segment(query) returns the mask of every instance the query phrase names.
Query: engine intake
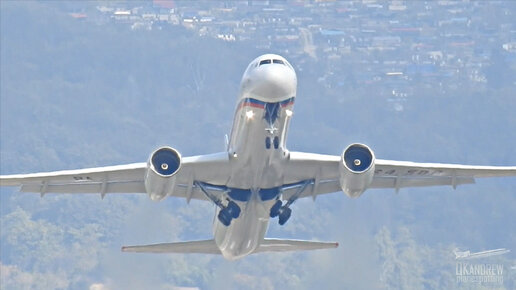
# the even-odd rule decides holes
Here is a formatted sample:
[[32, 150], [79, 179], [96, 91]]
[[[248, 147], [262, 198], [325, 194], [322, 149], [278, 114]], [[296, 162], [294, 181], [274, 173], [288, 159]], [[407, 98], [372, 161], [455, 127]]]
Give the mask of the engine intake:
[[158, 148], [151, 156], [151, 160], [150, 161], [152, 166], [151, 168], [157, 173], [165, 177], [171, 176], [175, 174], [180, 167], [181, 159], [179, 152], [172, 148], [168, 147]]
[[147, 164], [147, 170], [145, 178], [145, 188], [151, 199], [155, 201], [159, 201], [171, 193], [175, 185], [175, 176], [180, 169], [181, 165], [181, 155], [176, 149], [169, 147], [161, 147], [154, 151], [151, 155]]
[[371, 183], [374, 176], [375, 158], [373, 151], [367, 146], [363, 144], [356, 144], [358, 143], [350, 145], [343, 151], [339, 168], [340, 174], [340, 184], [344, 193], [350, 197], [356, 198], [356, 197], [360, 196]]

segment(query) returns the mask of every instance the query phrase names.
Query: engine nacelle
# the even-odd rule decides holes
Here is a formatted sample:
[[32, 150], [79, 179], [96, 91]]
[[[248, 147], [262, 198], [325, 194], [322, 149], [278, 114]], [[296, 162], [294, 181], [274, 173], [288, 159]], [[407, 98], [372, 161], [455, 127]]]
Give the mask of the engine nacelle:
[[374, 176], [375, 166], [375, 157], [373, 151], [367, 146], [363, 144], [359, 144], [355, 143], [348, 146], [343, 152], [341, 156], [341, 161], [339, 165], [340, 177], [340, 183], [342, 191], [348, 196], [354, 198], [359, 197], [367, 188], [371, 183]]
[[154, 201], [159, 201], [168, 195], [174, 189], [176, 177], [175, 176], [180, 169], [181, 165], [181, 155], [176, 149], [169, 147], [161, 147], [152, 153], [147, 164], [147, 171], [145, 177], [145, 188], [150, 198]]

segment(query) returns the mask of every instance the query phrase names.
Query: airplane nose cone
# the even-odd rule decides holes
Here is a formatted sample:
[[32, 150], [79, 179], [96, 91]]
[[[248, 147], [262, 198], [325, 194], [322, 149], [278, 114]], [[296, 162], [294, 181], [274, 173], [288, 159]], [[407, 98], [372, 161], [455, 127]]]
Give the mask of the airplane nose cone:
[[252, 95], [257, 96], [268, 102], [277, 102], [294, 96], [295, 94], [297, 83], [297, 79], [294, 71], [285, 65], [274, 64], [260, 66], [256, 71], [254, 83], [250, 92]]

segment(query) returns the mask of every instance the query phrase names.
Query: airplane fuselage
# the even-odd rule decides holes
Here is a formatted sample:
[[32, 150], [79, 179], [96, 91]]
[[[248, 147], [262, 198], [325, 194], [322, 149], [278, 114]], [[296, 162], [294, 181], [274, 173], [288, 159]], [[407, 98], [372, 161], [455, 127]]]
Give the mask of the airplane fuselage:
[[297, 82], [296, 74], [290, 64], [281, 56], [269, 54], [260, 56], [251, 62], [243, 76], [232, 129], [227, 149], [230, 157], [231, 174], [226, 186], [233, 189], [230, 198], [238, 204], [242, 211], [239, 217], [233, 220], [229, 226], [225, 226], [215, 217], [214, 222], [214, 235], [216, 243], [225, 258], [233, 260], [251, 254], [259, 245], [260, 241], [264, 239], [268, 226], [271, 208], [280, 194], [279, 187], [284, 184], [283, 177], [283, 165], [288, 156], [288, 152], [286, 148], [286, 138], [296, 92]]

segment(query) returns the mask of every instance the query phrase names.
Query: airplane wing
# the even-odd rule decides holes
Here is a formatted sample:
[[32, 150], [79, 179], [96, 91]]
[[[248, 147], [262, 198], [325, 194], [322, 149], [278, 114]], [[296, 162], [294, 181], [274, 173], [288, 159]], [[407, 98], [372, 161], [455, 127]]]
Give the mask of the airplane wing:
[[[422, 163], [376, 159], [375, 164], [375, 171], [372, 183], [368, 188], [392, 188], [396, 190], [408, 187], [420, 187], [446, 185], [456, 186], [475, 182], [475, 178], [492, 177], [516, 176], [516, 166], [476, 166], [433, 163]], [[316, 196], [322, 194], [341, 191], [339, 179], [339, 164], [341, 157], [336, 155], [329, 155], [295, 152], [291, 152], [284, 178], [286, 185], [303, 180], [311, 180], [311, 187], [305, 190], [299, 197]], [[297, 188], [293, 187], [285, 189], [283, 194], [287, 198], [294, 194]]]
[[[99, 193], [103, 198], [106, 194], [127, 193], [146, 193], [144, 179], [147, 168], [147, 163], [133, 163], [135, 164], [29, 174], [8, 175], [0, 176], [0, 186], [20, 186], [20, 192], [36, 192], [42, 195], [49, 193]], [[393, 188], [397, 190], [407, 187], [450, 185], [454, 186], [471, 183], [478, 177], [516, 176], [516, 167], [474, 166], [448, 164], [407, 162], [376, 159], [375, 166], [375, 174], [370, 188]], [[284, 176], [284, 184], [294, 184], [285, 188], [283, 192], [284, 197], [288, 198], [298, 190], [300, 182], [309, 180], [311, 186], [302, 192], [301, 197], [312, 196], [341, 191], [339, 180], [339, 168], [340, 156], [297, 152], [290, 152], [290, 156]], [[210, 184], [224, 184], [230, 173], [228, 153], [223, 152], [214, 154], [189, 157], [183, 158], [181, 168], [177, 175], [177, 182], [172, 196], [190, 199], [208, 200], [199, 187], [194, 185], [194, 180]]]
[[402, 161], [382, 160], [377, 158], [376, 162], [374, 179], [371, 188], [393, 188], [397, 189], [405, 187], [415, 187], [441, 185], [450, 185], [454, 187], [463, 184], [474, 183], [476, 178], [495, 177], [516, 176], [516, 166], [477, 166], [433, 163], [421, 163]]
[[[146, 193], [144, 181], [148, 163], [136, 163], [124, 165], [81, 169], [28, 174], [6, 175], [0, 176], [0, 186], [20, 186], [20, 192], [35, 192], [43, 195], [47, 193], [98, 193], [103, 197], [107, 194], [128, 193]], [[212, 183], [216, 183], [227, 178], [229, 174], [228, 156], [226, 152], [182, 158], [182, 168], [177, 174], [177, 183], [172, 196], [187, 198], [188, 202], [191, 199], [208, 200], [198, 187], [193, 186], [194, 180]]]
[[[172, 243], [167, 243], [133, 246], [126, 246], [122, 247], [122, 252], [153, 253], [192, 253], [215, 254], [221, 254], [214, 240], [201, 240], [199, 241], [178, 242]], [[338, 243], [334, 242], [322, 242], [298, 240], [266, 239], [264, 239], [254, 253], [265, 252], [274, 252], [297, 251], [312, 250], [334, 248], [338, 248]]]

